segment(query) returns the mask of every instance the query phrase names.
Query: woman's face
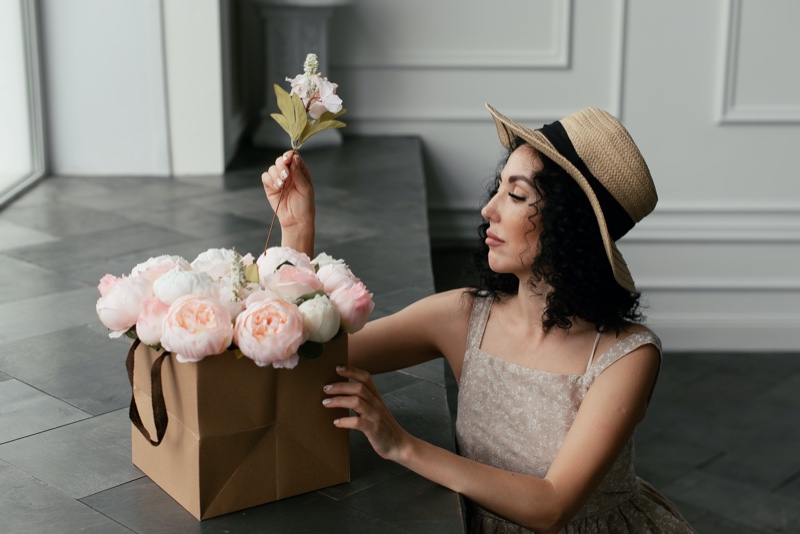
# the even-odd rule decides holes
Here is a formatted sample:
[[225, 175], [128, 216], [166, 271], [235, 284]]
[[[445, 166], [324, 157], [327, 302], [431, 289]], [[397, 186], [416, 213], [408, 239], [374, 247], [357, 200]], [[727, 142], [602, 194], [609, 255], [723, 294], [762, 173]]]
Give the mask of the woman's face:
[[533, 177], [544, 167], [537, 151], [525, 143], [513, 151], [501, 173], [498, 192], [481, 211], [482, 216], [489, 222], [486, 243], [489, 247], [488, 259], [490, 268], [495, 272], [513, 274], [524, 280], [530, 277], [532, 264], [536, 254], [538, 238], [541, 232], [541, 225], [533, 224], [539, 217], [530, 218], [536, 209], [531, 205], [540, 199], [533, 185]]

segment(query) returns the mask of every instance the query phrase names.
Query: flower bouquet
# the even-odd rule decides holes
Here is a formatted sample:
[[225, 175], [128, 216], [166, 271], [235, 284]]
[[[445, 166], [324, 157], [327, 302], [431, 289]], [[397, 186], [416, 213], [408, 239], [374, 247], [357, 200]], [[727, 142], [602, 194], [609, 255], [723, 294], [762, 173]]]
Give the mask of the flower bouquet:
[[[339, 379], [334, 366], [347, 364], [347, 334], [363, 328], [374, 306], [371, 294], [343, 261], [322, 253], [313, 259], [288, 247], [268, 247], [272, 224], [264, 252], [257, 258], [224, 248], [208, 249], [190, 262], [178, 256], [165, 255], [148, 259], [121, 277], [106, 275], [100, 281], [96, 312], [113, 337], [127, 336], [133, 339], [126, 362], [131, 388], [132, 462], [199, 520], [349, 481], [349, 437], [331, 423], [347, 411], [322, 408], [323, 386]], [[304, 74], [292, 79], [292, 95], [275, 86], [281, 113], [274, 117], [290, 134], [294, 151], [316, 132], [345, 125], [335, 119], [344, 112], [335, 94], [336, 86], [317, 73], [316, 56], [308, 55]]]
[[128, 276], [116, 277], [107, 273], [97, 286], [101, 294], [96, 309], [101, 322], [111, 330], [110, 337], [126, 335], [157, 350], [163, 349], [174, 354], [178, 362], [194, 362], [230, 350], [251, 359], [259, 366], [293, 368], [298, 364], [300, 356], [315, 357], [321, 354], [323, 344], [341, 333], [354, 333], [364, 326], [374, 306], [371, 294], [344, 262], [323, 253], [312, 260], [305, 254], [286, 247], [271, 247], [255, 261], [251, 253], [243, 257], [233, 249], [208, 249], [190, 263], [178, 256], [166, 255], [152, 258], [135, 266]]

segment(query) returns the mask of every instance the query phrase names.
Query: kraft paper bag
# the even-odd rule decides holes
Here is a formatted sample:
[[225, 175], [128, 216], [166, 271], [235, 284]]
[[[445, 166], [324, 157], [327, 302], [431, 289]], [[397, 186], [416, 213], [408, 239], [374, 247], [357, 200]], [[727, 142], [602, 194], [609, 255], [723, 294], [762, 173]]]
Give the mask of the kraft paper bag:
[[[332, 425], [334, 419], [347, 415], [347, 410], [323, 408], [323, 385], [342, 379], [335, 373], [335, 366], [347, 364], [347, 335], [342, 335], [326, 344], [322, 355], [315, 359], [302, 358], [294, 369], [262, 368], [246, 357], [239, 358], [231, 351], [208, 357], [197, 363], [183, 363], [141, 344], [133, 344], [127, 360], [133, 395], [131, 406], [133, 463], [196, 518], [201, 520], [349, 481], [349, 433]], [[160, 375], [162, 395], [153, 386]]]

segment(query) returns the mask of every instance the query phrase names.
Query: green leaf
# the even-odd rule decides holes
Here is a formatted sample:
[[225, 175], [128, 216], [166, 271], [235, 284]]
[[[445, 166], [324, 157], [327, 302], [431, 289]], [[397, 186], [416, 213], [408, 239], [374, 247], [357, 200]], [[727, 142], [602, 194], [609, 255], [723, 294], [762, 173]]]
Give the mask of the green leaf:
[[324, 130], [342, 128], [346, 126], [344, 122], [333, 120], [327, 120], [323, 122], [321, 117], [311, 128], [307, 128], [299, 139], [301, 144], [303, 143], [314, 134]]
[[258, 265], [254, 263], [245, 267], [245, 277], [247, 281], [254, 283], [259, 283], [259, 274]]
[[345, 113], [347, 109], [343, 108], [339, 111], [340, 112], [334, 113], [327, 111], [322, 114], [319, 118], [319, 121], [325, 121], [334, 119], [339, 117]]
[[287, 117], [290, 121], [294, 114], [294, 105], [292, 101], [292, 98], [289, 93], [277, 84], [274, 84], [274, 89], [278, 106], [282, 114]]
[[308, 121], [305, 107], [301, 99], [298, 95], [294, 94], [291, 99], [294, 107], [294, 121], [290, 135], [293, 141], [300, 139], [301, 135], [305, 128]]
[[298, 306], [304, 302], [315, 298], [318, 296], [325, 296], [326, 294], [324, 290], [318, 290], [311, 293], [304, 294], [295, 299], [294, 304]]
[[291, 137], [291, 127], [288, 120], [285, 116], [281, 114], [274, 113], [270, 115]]
[[317, 358], [322, 355], [324, 348], [324, 344], [312, 341], [305, 341], [298, 349], [298, 355], [305, 358], [312, 359]]

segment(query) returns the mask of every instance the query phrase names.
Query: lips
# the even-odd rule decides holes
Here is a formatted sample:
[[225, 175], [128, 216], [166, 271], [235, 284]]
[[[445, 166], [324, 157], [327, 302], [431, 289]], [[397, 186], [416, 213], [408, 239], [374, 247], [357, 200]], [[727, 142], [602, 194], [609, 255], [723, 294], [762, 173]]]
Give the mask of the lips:
[[487, 231], [486, 236], [485, 242], [489, 247], [501, 245], [505, 242], [502, 240], [493, 233], [491, 231]]

